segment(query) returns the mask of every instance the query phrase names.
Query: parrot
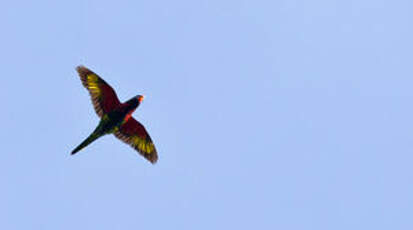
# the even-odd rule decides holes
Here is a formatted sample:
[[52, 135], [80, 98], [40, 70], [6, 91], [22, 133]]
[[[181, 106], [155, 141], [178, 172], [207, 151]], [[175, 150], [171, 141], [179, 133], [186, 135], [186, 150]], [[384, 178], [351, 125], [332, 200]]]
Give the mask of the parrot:
[[134, 112], [144, 99], [144, 95], [138, 95], [123, 103], [120, 102], [113, 88], [94, 72], [84, 66], [81, 65], [75, 68], [83, 85], [88, 91], [90, 95], [94, 109], [100, 119], [99, 123], [93, 132], [71, 152], [71, 156], [75, 154], [79, 151], [84, 148], [97, 139], [108, 134], [114, 134], [114, 136], [133, 148], [146, 159], [153, 164], [157, 163], [158, 155], [154, 143], [143, 125], [138, 121], [132, 117], [132, 113]]

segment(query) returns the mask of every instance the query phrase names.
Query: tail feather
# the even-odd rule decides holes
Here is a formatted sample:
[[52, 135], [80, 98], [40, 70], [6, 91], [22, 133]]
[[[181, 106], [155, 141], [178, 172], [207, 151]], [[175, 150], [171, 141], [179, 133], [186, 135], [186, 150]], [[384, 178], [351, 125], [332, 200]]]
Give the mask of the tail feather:
[[87, 138], [78, 146], [71, 152], [71, 155], [73, 155], [88, 145], [95, 140], [101, 136], [102, 135], [96, 134], [95, 132], [93, 133]]

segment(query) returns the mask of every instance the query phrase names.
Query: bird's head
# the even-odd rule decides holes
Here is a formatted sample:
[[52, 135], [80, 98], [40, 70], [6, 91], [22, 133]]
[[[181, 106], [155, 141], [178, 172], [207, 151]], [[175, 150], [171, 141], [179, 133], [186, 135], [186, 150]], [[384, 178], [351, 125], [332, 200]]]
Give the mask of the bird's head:
[[140, 95], [138, 95], [134, 97], [127, 101], [126, 104], [128, 104], [130, 108], [135, 109], [138, 107], [143, 100], [144, 98], [144, 96]]
[[140, 104], [143, 100], [144, 98], [144, 96], [142, 95], [137, 95], [135, 98], [137, 99]]

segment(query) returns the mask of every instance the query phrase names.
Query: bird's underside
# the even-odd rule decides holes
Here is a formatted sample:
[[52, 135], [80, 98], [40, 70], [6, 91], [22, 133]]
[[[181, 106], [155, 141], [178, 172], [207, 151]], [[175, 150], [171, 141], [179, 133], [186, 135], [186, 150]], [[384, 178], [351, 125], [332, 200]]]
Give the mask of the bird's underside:
[[93, 106], [97, 114], [101, 119], [98, 125], [92, 134], [71, 152], [74, 154], [98, 138], [104, 135], [113, 133], [116, 137], [132, 147], [153, 164], [157, 161], [158, 157], [156, 149], [149, 135], [143, 125], [141, 124], [131, 116], [132, 112], [138, 107], [143, 98], [144, 97], [139, 95], [123, 103], [121, 103], [112, 87], [96, 74], [84, 66], [78, 66], [76, 69], [81, 79], [83, 86], [88, 90], [91, 97]]

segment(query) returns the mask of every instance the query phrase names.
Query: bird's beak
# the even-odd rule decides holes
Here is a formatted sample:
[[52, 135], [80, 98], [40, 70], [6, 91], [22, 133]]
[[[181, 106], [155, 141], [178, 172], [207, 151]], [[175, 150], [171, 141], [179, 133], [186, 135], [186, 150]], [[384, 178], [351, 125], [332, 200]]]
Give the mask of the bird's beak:
[[142, 100], [143, 102], [144, 96], [141, 96], [140, 98], [139, 96], [139, 101], [141, 104]]

